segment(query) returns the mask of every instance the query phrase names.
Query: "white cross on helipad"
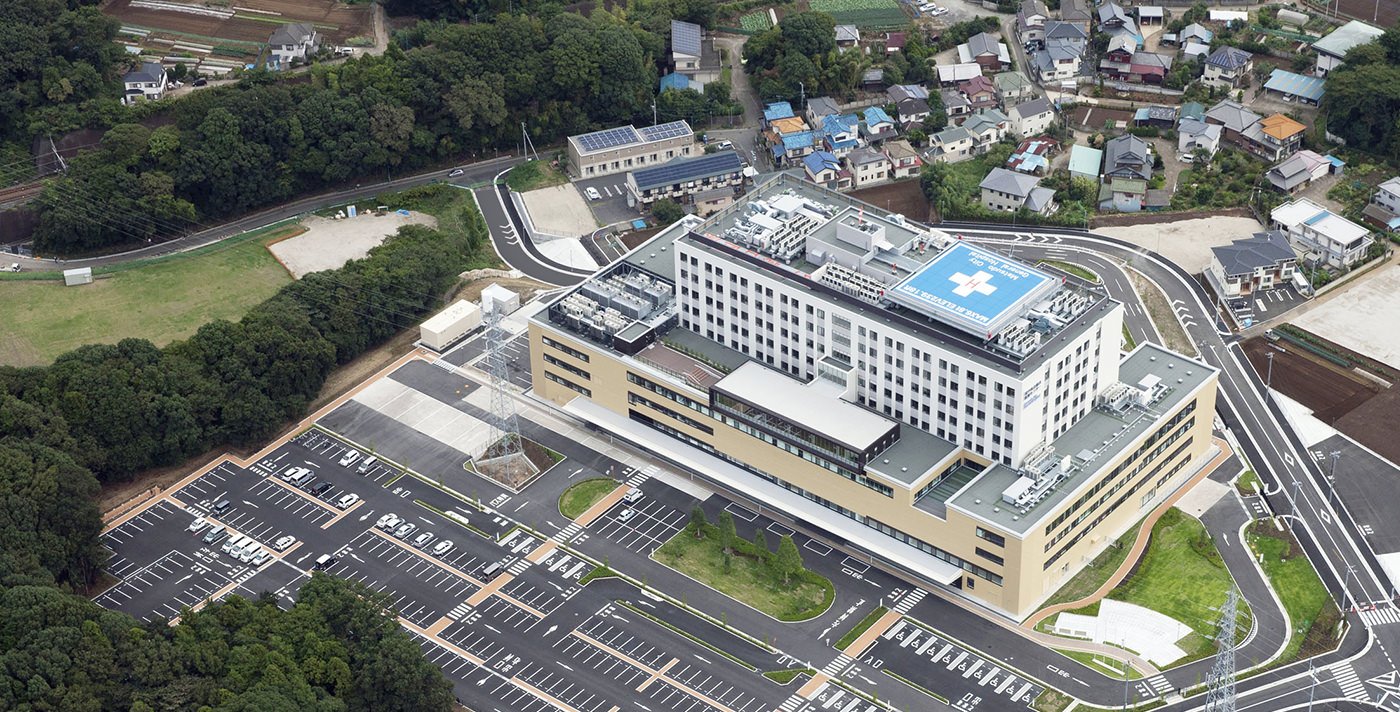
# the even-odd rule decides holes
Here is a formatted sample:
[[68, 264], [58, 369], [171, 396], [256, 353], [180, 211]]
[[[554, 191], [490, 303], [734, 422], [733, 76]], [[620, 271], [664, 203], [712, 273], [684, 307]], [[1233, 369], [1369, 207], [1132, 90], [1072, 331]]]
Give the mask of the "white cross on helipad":
[[975, 291], [984, 295], [989, 295], [995, 291], [997, 287], [987, 284], [992, 275], [983, 271], [979, 271], [970, 277], [960, 272], [954, 274], [949, 279], [960, 286], [953, 290], [954, 294], [961, 297], [967, 297]]

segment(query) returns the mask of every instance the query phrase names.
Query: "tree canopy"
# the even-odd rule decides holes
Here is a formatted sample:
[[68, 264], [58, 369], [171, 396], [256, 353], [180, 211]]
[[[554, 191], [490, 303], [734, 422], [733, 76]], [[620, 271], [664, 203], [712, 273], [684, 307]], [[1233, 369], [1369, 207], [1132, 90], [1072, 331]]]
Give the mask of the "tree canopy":
[[1322, 103], [1328, 130], [1346, 140], [1348, 145], [1364, 147], [1368, 150], [1392, 159], [1400, 158], [1400, 124], [1396, 118], [1400, 113], [1400, 25], [1388, 29], [1374, 44], [1364, 44], [1354, 48], [1347, 54], [1345, 64], [1329, 73], [1326, 92]]

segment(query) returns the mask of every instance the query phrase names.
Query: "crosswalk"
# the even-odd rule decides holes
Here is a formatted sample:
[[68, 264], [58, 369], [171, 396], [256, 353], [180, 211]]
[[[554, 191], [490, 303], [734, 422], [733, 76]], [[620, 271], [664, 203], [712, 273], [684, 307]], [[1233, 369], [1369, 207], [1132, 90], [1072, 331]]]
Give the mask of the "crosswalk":
[[1170, 682], [1162, 675], [1158, 675], [1146, 680], [1145, 682], [1155, 694], [1155, 696], [1163, 696], [1169, 694], [1174, 689]]
[[470, 611], [472, 607], [465, 601], [463, 601], [447, 613], [447, 617], [454, 621], [458, 621]]
[[1344, 661], [1333, 665], [1329, 668], [1346, 698], [1352, 700], [1363, 700], [1370, 701], [1364, 685], [1349, 662]]
[[841, 653], [824, 667], [821, 672], [831, 677], [836, 677], [852, 663], [853, 659], [845, 654]]
[[637, 487], [653, 477], [659, 472], [659, 467], [655, 465], [648, 465], [650, 466], [636, 472], [626, 480], [626, 484], [632, 487]]
[[1359, 612], [1359, 616], [1364, 624], [1369, 627], [1386, 624], [1400, 623], [1400, 610], [1397, 610], [1393, 605], [1383, 604], [1370, 610], [1364, 610]]
[[571, 522], [568, 525], [559, 531], [553, 538], [561, 544], [570, 542], [576, 534], [583, 529], [577, 522]]
[[899, 602], [895, 605], [893, 610], [901, 615], [906, 614], [927, 595], [926, 591], [920, 588], [916, 588], [902, 597]]
[[794, 712], [800, 708], [807, 700], [797, 693], [793, 693], [786, 701], [779, 706], [780, 712]]

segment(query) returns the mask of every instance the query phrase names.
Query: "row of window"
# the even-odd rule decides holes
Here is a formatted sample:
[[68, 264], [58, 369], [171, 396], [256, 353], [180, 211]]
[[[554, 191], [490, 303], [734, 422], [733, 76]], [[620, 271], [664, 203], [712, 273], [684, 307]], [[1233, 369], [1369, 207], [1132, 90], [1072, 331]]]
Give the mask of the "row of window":
[[586, 363], [590, 362], [590, 357], [587, 353], [580, 351], [554, 339], [548, 336], [542, 336], [542, 341], [545, 345], [567, 354], [574, 358]]
[[642, 405], [708, 435], [713, 435], [713, 428], [685, 415], [651, 401], [629, 391], [628, 396], [629, 405]]
[[587, 380], [591, 380], [591, 376], [589, 372], [561, 360], [547, 353], [542, 355], [545, 362], [560, 368], [568, 372]]
[[566, 387], [587, 397], [591, 398], [591, 389], [582, 386], [574, 383], [552, 372], [546, 370], [544, 373], [545, 378], [548, 380]]
[[629, 371], [626, 379], [631, 383], [639, 386], [668, 399], [709, 417], [713, 417], [713, 413], [707, 404], [695, 400], [687, 396]]

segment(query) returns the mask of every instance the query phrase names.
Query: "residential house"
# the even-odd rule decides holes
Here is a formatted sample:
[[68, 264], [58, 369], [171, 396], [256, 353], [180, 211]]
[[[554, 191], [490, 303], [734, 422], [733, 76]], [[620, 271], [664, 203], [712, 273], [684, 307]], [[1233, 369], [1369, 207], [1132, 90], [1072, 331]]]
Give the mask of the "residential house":
[[1022, 73], [1018, 71], [1001, 72], [993, 76], [993, 83], [1003, 103], [1003, 107], [1008, 109], [1018, 103], [1035, 98], [1036, 94], [1033, 83]]
[[1219, 23], [1231, 26], [1241, 26], [1249, 22], [1249, 12], [1241, 10], [1210, 10], [1208, 13], [1208, 20], [1213, 23]]
[[1206, 57], [1202, 81], [1209, 86], [1232, 88], [1240, 86], [1248, 77], [1253, 68], [1252, 53], [1230, 46], [1222, 46]]
[[123, 102], [128, 105], [132, 105], [140, 101], [156, 101], [162, 99], [167, 86], [167, 72], [161, 64], [153, 62], [142, 62], [140, 66], [123, 75], [124, 93]]
[[902, 84], [898, 85], [893, 85], [886, 89], [885, 93], [888, 103], [898, 104], [900, 102], [909, 99], [927, 99], [929, 95], [928, 89], [919, 84]]
[[762, 124], [765, 129], [769, 127], [776, 121], [784, 119], [793, 118], [795, 114], [790, 103], [785, 101], [771, 103], [766, 106], [763, 112], [763, 117]]
[[1136, 34], [1137, 28], [1136, 22], [1122, 6], [1111, 0], [1098, 6], [1097, 11], [1098, 30], [1106, 32], [1118, 29], [1128, 29]]
[[1213, 156], [1218, 149], [1222, 130], [1220, 125], [1210, 124], [1200, 119], [1183, 117], [1178, 126], [1178, 155], [1184, 159], [1189, 155], [1192, 159], [1204, 155], [1208, 157]]
[[971, 104], [961, 92], [955, 88], [946, 88], [939, 91], [946, 115], [952, 123], [958, 123], [972, 112]]
[[1087, 36], [1093, 16], [1093, 5], [1091, 0], [1062, 0], [1059, 9], [1059, 16], [1061, 21], [1075, 25], [1081, 28]]
[[958, 126], [950, 126], [930, 137], [930, 148], [926, 154], [931, 161], [942, 163], [957, 163], [972, 157], [976, 153], [977, 141], [976, 137], [964, 127]]
[[840, 158], [829, 152], [823, 151], [816, 151], [802, 158], [807, 179], [812, 182], [834, 190], [845, 190], [852, 187], [852, 175], [845, 167]]
[[983, 65], [973, 62], [948, 65], [937, 65], [940, 86], [953, 86], [960, 82], [965, 81], [982, 74]]
[[1186, 47], [1192, 44], [1196, 44], [1208, 46], [1213, 42], [1214, 32], [1197, 23], [1191, 23], [1181, 30], [1177, 35], [1177, 42], [1181, 47]]
[[681, 203], [690, 202], [695, 195], [721, 189], [727, 189], [732, 193], [743, 190], [745, 163], [734, 149], [690, 157], [678, 157], [660, 165], [629, 172], [626, 177], [627, 189], [632, 200], [641, 209], [659, 199], [671, 199]]
[[305, 23], [289, 23], [278, 26], [271, 34], [268, 41], [268, 64], [277, 68], [283, 68], [289, 66], [295, 61], [305, 62], [315, 54], [320, 45], [321, 37], [312, 24]]
[[808, 100], [805, 115], [809, 124], [813, 126], [817, 126], [821, 125], [822, 119], [827, 116], [840, 113], [839, 105], [835, 99], [828, 97], [817, 97]]
[[1379, 185], [1371, 200], [1363, 210], [1363, 215], [1366, 220], [1379, 228], [1393, 233], [1400, 228], [1400, 177], [1392, 177]]
[[899, 136], [894, 120], [881, 107], [868, 107], [861, 114], [862, 121], [860, 128], [861, 135], [869, 144], [876, 145], [884, 141]]
[[984, 69], [994, 72], [999, 72], [1009, 67], [1011, 61], [1008, 47], [1001, 39], [1000, 35], [994, 35], [983, 32], [968, 38], [967, 42], [957, 46], [958, 57], [960, 63], [976, 63]]
[[884, 152], [889, 161], [891, 181], [918, 176], [923, 163], [918, 153], [908, 141], [902, 140], [888, 141], [884, 146]]
[[1056, 117], [1053, 106], [1047, 98], [1040, 98], [1013, 106], [1007, 113], [1010, 123], [1010, 128], [1013, 133], [1022, 136], [1033, 136], [1048, 130]]
[[1140, 5], [1136, 8], [1137, 12], [1137, 18], [1139, 26], [1158, 25], [1163, 25], [1165, 22], [1165, 7], [1154, 5]]
[[1324, 94], [1325, 79], [1321, 77], [1299, 74], [1287, 71], [1281, 68], [1275, 68], [1264, 85], [1264, 91], [1278, 96], [1285, 102], [1297, 100], [1301, 103], [1306, 103], [1315, 105], [1319, 104]]
[[987, 108], [993, 108], [999, 105], [995, 84], [985, 76], [980, 75], [967, 81], [959, 83], [957, 89], [963, 94], [974, 111]]
[[1053, 201], [1054, 191], [1046, 188], [1039, 188], [1039, 179], [1035, 177], [997, 167], [992, 169], [979, 185], [981, 192], [982, 205], [990, 210], [1005, 212], [1013, 212], [1023, 209], [1043, 215], [1051, 214], [1056, 207]]
[[1290, 194], [1294, 193], [1315, 180], [1331, 173], [1340, 173], [1342, 167], [1341, 162], [1329, 156], [1323, 156], [1306, 149], [1293, 154], [1268, 170], [1265, 175], [1266, 179], [1277, 189]]
[[1331, 71], [1342, 65], [1346, 54], [1354, 47], [1376, 41], [1384, 34], [1384, 30], [1354, 19], [1311, 44], [1316, 56], [1315, 74], [1323, 78]]
[[1206, 122], [1223, 126], [1225, 139], [1270, 162], [1280, 161], [1300, 148], [1305, 126], [1281, 114], [1276, 114], [1263, 118], [1236, 102], [1225, 99], [1206, 110]]
[[1044, 28], [1046, 21], [1051, 18], [1044, 0], [1023, 0], [1016, 16], [1015, 30], [1017, 39], [1023, 44], [1034, 42], [1040, 42], [1044, 40]]
[[722, 71], [720, 56], [715, 48], [713, 39], [705, 37], [703, 29], [698, 24], [674, 20], [671, 23], [671, 59], [675, 73], [687, 77], [692, 83], [692, 88], [703, 91], [703, 86], [720, 78]]
[[907, 43], [906, 32], [895, 32], [891, 31], [886, 33], [884, 44], [886, 53], [891, 54], [899, 52], [903, 50]]
[[862, 75], [862, 88], [867, 91], [880, 91], [885, 85], [884, 71], [882, 67], [874, 67], [864, 71]]
[[856, 25], [849, 24], [835, 26], [835, 41], [839, 51], [844, 51], [858, 46], [860, 41], [860, 32]]
[[1179, 109], [1179, 114], [1181, 119], [1192, 118], [1205, 121], [1205, 109], [1204, 105], [1198, 102], [1191, 101], [1183, 103]]
[[1163, 82], [1173, 63], [1173, 58], [1169, 55], [1138, 51], [1125, 58], [1122, 53], [1107, 53], [1100, 64], [1101, 71], [1113, 77], [1127, 82], [1159, 85]]
[[862, 148], [851, 152], [845, 159], [846, 164], [853, 177], [853, 184], [855, 188], [859, 188], [888, 181], [891, 177], [891, 164], [889, 158], [882, 152], [873, 148]]
[[920, 124], [931, 115], [931, 109], [926, 99], [916, 98], [910, 98], [897, 103], [896, 108], [899, 124], [906, 130], [910, 127]]
[[1276, 230], [1252, 234], [1250, 238], [1238, 239], [1227, 245], [1212, 247], [1212, 261], [1206, 272], [1207, 280], [1218, 295], [1225, 298], [1242, 297], [1289, 284], [1297, 267], [1297, 257], [1284, 233]]
[[1295, 251], [1313, 255], [1316, 262], [1336, 268], [1348, 268], [1364, 260], [1373, 240], [1368, 229], [1336, 214], [1304, 198], [1285, 203], [1274, 208], [1270, 216], [1271, 228], [1284, 231]]
[[1183, 61], [1187, 61], [1204, 62], [1205, 58], [1210, 54], [1210, 46], [1203, 44], [1193, 42], [1186, 45], [1182, 48], [1181, 53]]
[[1068, 169], [1072, 178], [1083, 178], [1097, 183], [1100, 179], [1104, 151], [1080, 144], [1076, 144], [1071, 147]]
[[1081, 60], [1088, 46], [1088, 34], [1082, 27], [1073, 23], [1056, 21], [1045, 23], [1045, 48], [1032, 54], [1031, 62], [1041, 82], [1060, 81], [1074, 78], [1079, 74]]
[[1103, 183], [1100, 188], [1099, 199], [1099, 207], [1103, 210], [1111, 210], [1121, 212], [1137, 212], [1142, 210], [1145, 206], [1148, 189], [1148, 184], [1147, 180], [1119, 177], [1111, 178], [1105, 174]]
[[974, 136], [976, 143], [974, 151], [979, 154], [984, 152], [992, 145], [1004, 138], [1010, 129], [1010, 122], [1008, 117], [1000, 111], [993, 109], [984, 109], [969, 116], [961, 125]]
[[784, 165], [800, 159], [818, 148], [819, 132], [812, 130], [802, 118], [793, 116], [770, 120], [768, 129], [764, 134], [775, 164]]
[[1050, 159], [1059, 149], [1059, 143], [1047, 137], [1041, 136], [1033, 138], [1026, 138], [1020, 142], [1007, 161], [1007, 167], [1012, 170], [1032, 175], [1046, 176], [1050, 169]]
[[1139, 137], [1129, 134], [1124, 134], [1109, 140], [1105, 146], [1105, 162], [1103, 172], [1104, 178], [1119, 178], [1149, 180], [1152, 176], [1153, 160], [1151, 145]]
[[1169, 129], [1175, 126], [1177, 122], [1177, 108], [1167, 106], [1150, 106], [1137, 109], [1134, 114], [1133, 125], [1137, 127], [1150, 127], [1162, 129]]
[[860, 117], [854, 114], [836, 114], [823, 117], [821, 127], [822, 142], [825, 149], [839, 158], [843, 158], [859, 146], [859, 135]]

